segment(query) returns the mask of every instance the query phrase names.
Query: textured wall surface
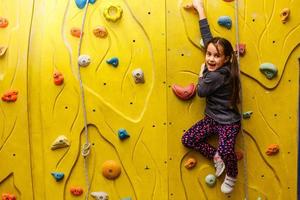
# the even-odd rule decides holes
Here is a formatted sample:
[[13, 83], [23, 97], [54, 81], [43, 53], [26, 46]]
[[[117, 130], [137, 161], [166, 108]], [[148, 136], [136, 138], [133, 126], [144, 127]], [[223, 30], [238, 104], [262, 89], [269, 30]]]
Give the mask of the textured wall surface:
[[[246, 53], [240, 60], [241, 75], [243, 88], [243, 111], [253, 111], [251, 118], [243, 120], [244, 134], [240, 134], [237, 140], [236, 150], [244, 152], [244, 158], [239, 161], [239, 174], [235, 191], [229, 195], [223, 195], [219, 189], [224, 177], [220, 177], [214, 187], [208, 187], [205, 183], [205, 176], [215, 172], [212, 163], [199, 154], [182, 146], [180, 139], [184, 131], [203, 117], [205, 100], [195, 97], [187, 101], [182, 101], [174, 95], [171, 87], [174, 83], [183, 86], [197, 82], [198, 73], [205, 54], [201, 48], [197, 14], [182, 7], [190, 1], [128, 0], [99, 0], [88, 5], [81, 47], [80, 39], [71, 35], [70, 30], [74, 27], [81, 28], [85, 10], [77, 7], [74, 0], [1, 0], [0, 5], [0, 16], [8, 19], [8, 27], [0, 27], [0, 46], [8, 46], [5, 54], [0, 57], [0, 91], [2, 95], [11, 90], [19, 91], [16, 102], [0, 101], [0, 194], [16, 195], [16, 199], [31, 200], [35, 199], [53, 200], [94, 198], [89, 193], [99, 191], [106, 192], [112, 200], [125, 199], [152, 200], [244, 199], [248, 192], [249, 199], [296, 199], [297, 186], [299, 65], [300, 50], [299, 46], [300, 30], [300, 0], [239, 1], [239, 22], [240, 42], [246, 44]], [[206, 0], [205, 5], [208, 19], [213, 35], [226, 37], [235, 44], [234, 2]], [[106, 179], [102, 174], [102, 164], [108, 160], [114, 160], [121, 166], [121, 175], [115, 180]], [[115, 22], [106, 20], [103, 14], [108, 5], [119, 5], [123, 10], [122, 18]], [[268, 80], [258, 67], [265, 62], [274, 64], [278, 70], [277, 77]], [[60, 134], [66, 136], [70, 143], [68, 147], [52, 150], [51, 145]], [[145, 83], [135, 84], [131, 72], [140, 67], [145, 74]], [[232, 29], [227, 29], [218, 25], [217, 19], [225, 15], [230, 16], [233, 22]], [[78, 67], [79, 45], [81, 54], [90, 55], [91, 63], [86, 67]], [[96, 38], [92, 31], [98, 26], [106, 27], [108, 34], [106, 38]], [[265, 152], [270, 144], [279, 144], [280, 150], [278, 154], [269, 157]], [[282, 23], [279, 15], [283, 8], [289, 8], [291, 12], [288, 22]], [[64, 75], [63, 85], [54, 85], [53, 74], [56, 70]], [[184, 165], [189, 156], [197, 159], [197, 166], [189, 171]], [[91, 144], [90, 152], [85, 162], [80, 150], [87, 141]], [[84, 190], [80, 198], [69, 193], [72, 187], [79, 187]], [[124, 140], [119, 140], [118, 131], [125, 128], [131, 137]], [[118, 67], [113, 67], [105, 62], [112, 57], [120, 58]], [[51, 172], [64, 173], [64, 178], [56, 182]], [[84, 105], [78, 77], [79, 70], [84, 90]], [[85, 130], [84, 115], [86, 110], [87, 132]], [[211, 143], [216, 144], [216, 138], [210, 138]], [[112, 17], [117, 13], [111, 10]]]

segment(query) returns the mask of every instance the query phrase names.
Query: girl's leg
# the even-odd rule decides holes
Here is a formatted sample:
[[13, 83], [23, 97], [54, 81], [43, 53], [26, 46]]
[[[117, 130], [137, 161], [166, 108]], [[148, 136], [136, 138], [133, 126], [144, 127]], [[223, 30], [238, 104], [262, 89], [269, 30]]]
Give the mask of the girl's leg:
[[219, 136], [218, 152], [225, 164], [226, 168], [226, 173], [229, 177], [236, 178], [238, 173], [237, 160], [237, 158], [234, 150], [235, 142], [238, 133], [239, 133], [241, 125], [239, 121], [237, 123], [225, 125], [223, 124], [219, 124], [216, 126], [216, 130]]
[[190, 148], [194, 149], [200, 152], [201, 154], [210, 159], [214, 159], [213, 158], [216, 152], [216, 150], [214, 147], [207, 143], [205, 141], [206, 138], [211, 135], [214, 134], [213, 129], [214, 124], [215, 124], [214, 120], [206, 116], [206, 117], [195, 124], [188, 130], [186, 131], [182, 137], [182, 144], [187, 147]]

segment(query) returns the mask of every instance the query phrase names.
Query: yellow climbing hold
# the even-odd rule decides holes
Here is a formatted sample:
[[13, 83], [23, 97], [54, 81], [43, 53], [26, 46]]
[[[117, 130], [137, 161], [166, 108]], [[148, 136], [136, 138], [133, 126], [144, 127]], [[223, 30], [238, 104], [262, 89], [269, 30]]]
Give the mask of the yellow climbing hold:
[[115, 22], [121, 18], [122, 16], [123, 11], [121, 7], [117, 5], [112, 5], [108, 6], [104, 11], [103, 14], [104, 16], [107, 20]]

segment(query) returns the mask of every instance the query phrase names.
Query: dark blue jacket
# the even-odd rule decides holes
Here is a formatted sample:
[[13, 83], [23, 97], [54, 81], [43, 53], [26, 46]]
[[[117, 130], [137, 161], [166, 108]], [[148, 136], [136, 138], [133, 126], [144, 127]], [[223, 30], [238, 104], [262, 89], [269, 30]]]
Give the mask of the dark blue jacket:
[[[203, 72], [203, 77], [199, 78], [197, 88], [198, 95], [201, 97], [206, 97], [206, 103], [205, 114], [221, 124], [230, 124], [241, 120], [241, 116], [239, 112], [231, 106], [231, 102], [230, 100], [232, 93], [232, 85], [230, 77], [230, 65], [225, 65], [214, 71], [208, 71], [206, 66]], [[199, 21], [201, 35], [205, 45], [212, 37], [207, 20], [208, 19], [204, 19]]]

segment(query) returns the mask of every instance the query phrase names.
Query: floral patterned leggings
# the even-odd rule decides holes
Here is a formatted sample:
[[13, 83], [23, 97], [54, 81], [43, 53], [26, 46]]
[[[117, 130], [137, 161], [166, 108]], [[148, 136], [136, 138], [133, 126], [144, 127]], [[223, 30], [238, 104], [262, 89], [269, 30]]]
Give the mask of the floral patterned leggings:
[[[211, 118], [205, 115], [205, 118], [196, 123], [190, 129], [186, 131], [182, 137], [182, 142], [184, 146], [194, 149], [200, 152], [204, 156], [212, 160], [217, 151], [221, 157], [225, 164], [226, 170], [226, 174], [231, 177], [237, 177], [238, 171], [237, 162], [237, 158], [234, 149], [236, 137], [240, 130], [241, 126], [240, 121], [235, 123], [229, 124], [221, 124], [217, 122]], [[217, 149], [211, 145], [206, 142], [207, 137], [212, 135], [217, 134], [219, 138], [218, 145]]]

